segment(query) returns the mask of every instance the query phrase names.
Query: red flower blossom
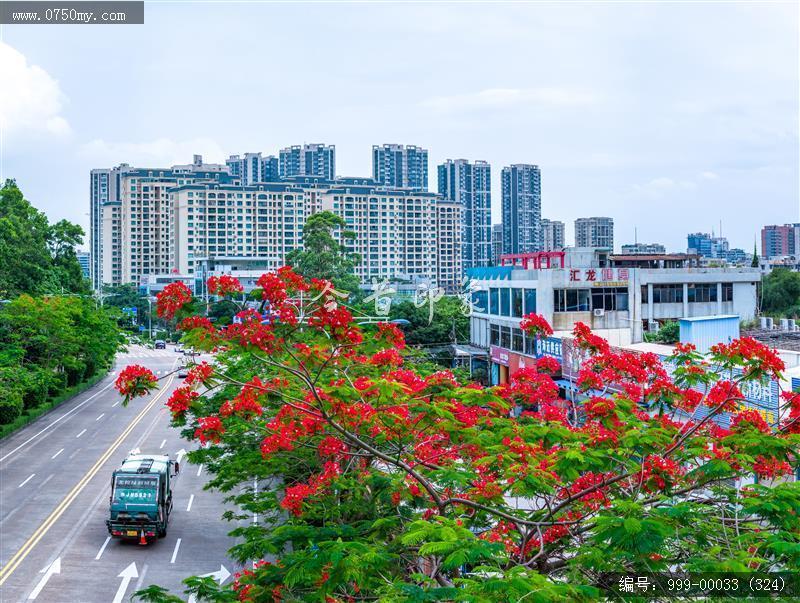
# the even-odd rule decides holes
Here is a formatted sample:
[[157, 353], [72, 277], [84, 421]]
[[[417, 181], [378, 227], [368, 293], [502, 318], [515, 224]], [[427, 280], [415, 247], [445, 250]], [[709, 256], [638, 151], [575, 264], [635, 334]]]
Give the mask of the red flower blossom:
[[222, 434], [226, 431], [219, 417], [213, 416], [209, 416], [207, 417], [202, 417], [198, 419], [198, 427], [195, 431], [194, 437], [199, 439], [202, 444], [209, 442], [216, 443], [220, 442]]
[[172, 319], [176, 313], [192, 300], [192, 293], [188, 286], [181, 281], [176, 281], [165, 286], [163, 290], [156, 295], [157, 301], [157, 315], [162, 318], [167, 319]]
[[302, 506], [305, 500], [314, 493], [314, 489], [307, 484], [299, 484], [285, 488], [284, 498], [279, 505], [284, 508], [296, 516], [302, 515]]
[[318, 446], [318, 450], [321, 456], [336, 456], [346, 452], [347, 448], [341, 440], [332, 436], [328, 436], [321, 441]]
[[675, 481], [683, 472], [681, 468], [674, 460], [655, 455], [649, 455], [645, 460], [642, 466], [642, 481], [644, 490], [649, 492], [662, 491], [669, 489], [674, 485]]
[[734, 340], [729, 344], [720, 343], [711, 347], [712, 354], [729, 359], [735, 363], [743, 363], [745, 367], [745, 372], [750, 374], [757, 373], [764, 373], [775, 376], [785, 370], [785, 365], [778, 355], [776, 351], [750, 337], [743, 337]]
[[773, 457], [767, 457], [760, 455], [756, 457], [753, 467], [754, 472], [760, 477], [772, 479], [778, 477], [791, 473], [792, 469], [789, 463]]
[[146, 395], [150, 390], [156, 387], [157, 383], [157, 379], [150, 369], [144, 367], [139, 365], [130, 365], [121, 371], [115, 382], [115, 387], [117, 391], [128, 399]]
[[553, 334], [553, 329], [543, 316], [535, 313], [531, 313], [522, 317], [520, 324], [520, 329], [530, 336], [537, 337], [541, 336], [546, 337]]
[[378, 331], [376, 334], [376, 339], [385, 341], [398, 350], [403, 350], [406, 346], [404, 334], [396, 324], [390, 323], [378, 323]]
[[403, 358], [397, 350], [391, 348], [376, 352], [369, 360], [369, 363], [378, 366], [387, 366], [398, 367], [403, 364]]
[[203, 329], [212, 333], [215, 330], [213, 325], [207, 317], [194, 315], [182, 320], [178, 325], [178, 330], [186, 332], [196, 329]]
[[556, 374], [561, 370], [561, 366], [559, 362], [554, 358], [549, 356], [543, 356], [536, 360], [536, 367], [539, 372], [546, 373], [552, 375]]
[[199, 393], [192, 391], [190, 387], [184, 386], [176, 389], [172, 394], [166, 404], [174, 417], [181, 415], [187, 411], [193, 401], [199, 397]]
[[705, 404], [712, 408], [720, 407], [722, 411], [729, 412], [736, 410], [737, 402], [745, 398], [738, 387], [733, 381], [722, 380], [716, 382], [712, 387], [706, 397]]
[[606, 340], [592, 333], [590, 328], [585, 323], [577, 322], [574, 327], [573, 332], [578, 349], [586, 350], [592, 353], [606, 353], [610, 351], [610, 346]]
[[244, 289], [242, 285], [238, 279], [230, 275], [223, 275], [219, 276], [213, 276], [208, 279], [207, 284], [208, 290], [210, 294], [222, 297], [231, 296], [238, 293], [242, 293]]
[[750, 426], [763, 433], [768, 433], [771, 431], [770, 427], [758, 411], [754, 409], [748, 409], [740, 412], [734, 417], [731, 423], [731, 431], [739, 431], [745, 426]]
[[596, 396], [592, 396], [589, 400], [584, 403], [584, 410], [589, 418], [596, 419], [612, 416], [616, 407], [614, 399]]
[[184, 381], [184, 383], [190, 385], [206, 383], [211, 379], [214, 371], [213, 366], [204, 361], [199, 364], [192, 367], [188, 372], [187, 376]]

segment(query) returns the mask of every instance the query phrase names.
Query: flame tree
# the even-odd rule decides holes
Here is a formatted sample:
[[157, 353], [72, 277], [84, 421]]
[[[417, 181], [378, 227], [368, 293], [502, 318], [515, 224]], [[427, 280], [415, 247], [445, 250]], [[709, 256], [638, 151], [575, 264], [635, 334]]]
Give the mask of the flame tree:
[[[246, 518], [257, 512], [258, 524], [232, 530], [240, 539], [230, 554], [242, 562], [258, 560], [253, 569], [239, 573], [229, 586], [217, 587], [211, 579], [187, 578], [190, 592], [212, 601], [571, 601], [597, 597], [597, 577], [608, 571], [766, 571], [800, 567], [800, 484], [792, 481], [800, 439], [800, 394], [783, 393], [787, 409], [780, 425], [771, 427], [754, 410], [739, 410], [744, 386], [752, 380], [779, 379], [783, 364], [774, 352], [749, 338], [716, 347], [704, 358], [689, 346], [677, 346], [669, 372], [656, 355], [618, 352], [580, 323], [573, 343], [585, 358], [576, 383], [588, 396], [579, 406], [562, 399], [552, 376], [560, 367], [549, 357], [512, 375], [510, 384], [488, 388], [458, 381], [450, 372], [421, 371], [395, 325], [359, 326], [325, 280], [306, 281], [287, 267], [259, 279], [263, 302], [260, 311], [233, 307], [242, 285], [229, 276], [211, 281], [208, 288], [238, 316], [234, 324], [219, 328], [200, 315], [189, 291], [180, 284], [171, 285], [158, 297], [159, 314], [176, 320], [190, 346], [218, 353], [216, 365], [198, 364], [166, 403], [187, 438], [206, 445], [190, 454], [214, 475], [208, 486], [230, 494], [229, 502]], [[156, 387], [156, 378], [140, 367], [129, 367], [118, 380], [127, 400]], [[544, 318], [529, 314], [520, 325], [532, 338], [552, 333]], [[151, 602], [180, 600], [153, 585], [136, 595]], [[688, 420], [700, 404], [710, 409], [704, 419]], [[737, 487], [737, 478], [755, 476], [758, 483]], [[725, 413], [732, 418], [724, 429], [717, 419]]]

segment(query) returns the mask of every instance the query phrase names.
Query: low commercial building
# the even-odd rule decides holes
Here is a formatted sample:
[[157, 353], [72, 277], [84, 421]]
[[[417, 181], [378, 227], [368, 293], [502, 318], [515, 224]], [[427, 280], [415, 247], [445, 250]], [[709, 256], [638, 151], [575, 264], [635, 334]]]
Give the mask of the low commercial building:
[[751, 320], [756, 315], [758, 268], [703, 268], [695, 266], [693, 256], [666, 256], [658, 260], [645, 256], [633, 256], [643, 263], [638, 266], [631, 257], [610, 255], [602, 250], [586, 248], [569, 248], [561, 254], [526, 254], [508, 257], [516, 264], [468, 271], [473, 299], [473, 313], [471, 317], [471, 344], [492, 350], [492, 355], [513, 353], [534, 356], [533, 342], [526, 339], [518, 325], [523, 315], [534, 312], [545, 317], [560, 337], [569, 335], [577, 322], [583, 322], [618, 346], [642, 342], [645, 331], [654, 331], [664, 322], [687, 318], [714, 315], [735, 315], [741, 320]]

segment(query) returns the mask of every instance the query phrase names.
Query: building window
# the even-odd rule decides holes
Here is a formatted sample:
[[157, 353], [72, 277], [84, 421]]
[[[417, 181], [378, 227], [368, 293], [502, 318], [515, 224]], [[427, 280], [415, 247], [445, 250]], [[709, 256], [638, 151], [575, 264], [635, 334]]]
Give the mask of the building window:
[[524, 314], [536, 313], [536, 289], [524, 289]]
[[506, 326], [500, 326], [500, 346], [506, 349], [510, 349], [511, 345], [511, 328]]
[[490, 313], [494, 315], [499, 315], [499, 289], [495, 288], [490, 288], [489, 292], [490, 302]]
[[510, 289], [504, 288], [500, 290], [500, 312], [502, 316], [510, 316]]
[[733, 283], [722, 283], [722, 302], [733, 302]]
[[648, 303], [648, 286], [644, 284], [641, 288], [641, 300], [642, 304], [644, 304]]
[[520, 318], [523, 316], [523, 290], [519, 288], [511, 288], [511, 304], [512, 316]]
[[535, 356], [535, 351], [536, 353], [535, 347], [536, 339], [532, 337], [525, 336], [524, 343], [524, 353], [529, 354], [527, 355]]
[[688, 303], [702, 303], [717, 302], [717, 285], [715, 284], [692, 284], [688, 285]]
[[472, 296], [473, 311], [478, 312], [488, 313], [488, 291], [484, 290], [476, 290], [478, 291], [473, 291]]
[[672, 284], [668, 285], [653, 285], [653, 303], [683, 303], [683, 285], [679, 284], [677, 285]]
[[590, 309], [590, 290], [586, 289], [556, 289], [554, 292], [554, 312], [588, 312]]
[[523, 352], [523, 334], [521, 330], [517, 328], [512, 328], [512, 345], [511, 350], [518, 352]]
[[499, 325], [490, 325], [490, 344], [493, 345], [499, 346], [500, 342], [500, 330]]
[[623, 287], [605, 288], [592, 289], [591, 293], [592, 299], [592, 309], [603, 309], [609, 311], [619, 310], [620, 311], [626, 311], [629, 309], [628, 298], [628, 289]]

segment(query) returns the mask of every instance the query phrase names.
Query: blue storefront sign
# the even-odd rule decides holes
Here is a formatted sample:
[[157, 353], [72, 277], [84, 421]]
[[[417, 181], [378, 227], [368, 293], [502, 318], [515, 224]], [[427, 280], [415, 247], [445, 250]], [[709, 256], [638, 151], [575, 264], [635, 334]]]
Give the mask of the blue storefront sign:
[[540, 338], [536, 340], [536, 345], [535, 349], [536, 353], [536, 357], [548, 356], [554, 358], [561, 363], [563, 355], [562, 342], [561, 338], [549, 337], [546, 338]]

